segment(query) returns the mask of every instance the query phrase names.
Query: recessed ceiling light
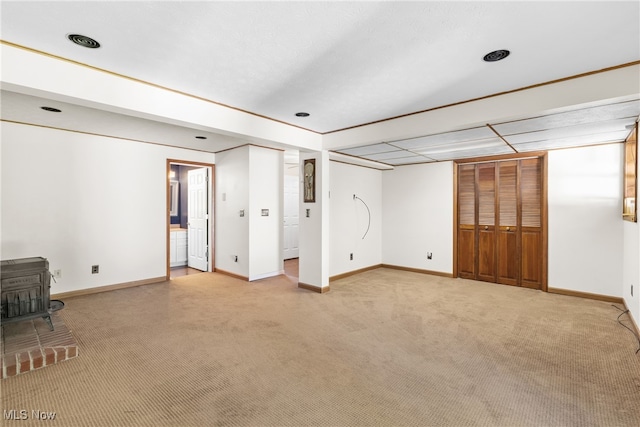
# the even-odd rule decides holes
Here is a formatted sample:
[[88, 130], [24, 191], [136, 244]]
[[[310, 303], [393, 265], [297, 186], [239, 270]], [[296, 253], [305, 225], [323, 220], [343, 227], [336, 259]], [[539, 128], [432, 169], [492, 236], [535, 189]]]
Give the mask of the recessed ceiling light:
[[299, 112], [295, 114], [298, 117], [306, 117], [310, 116], [310, 114], [306, 112]]
[[61, 112], [61, 110], [56, 108], [44, 106], [40, 107], [40, 108], [46, 111], [53, 112], [57, 112], [55, 113]]
[[200, 139], [203, 140], [208, 138], [204, 136], [203, 136], [195, 136], [196, 139]]
[[483, 60], [487, 62], [496, 62], [501, 60], [509, 56], [510, 52], [511, 51], [507, 50], [501, 49], [502, 50], [497, 50], [489, 53], [484, 56]]
[[76, 44], [84, 47], [89, 48], [95, 49], [100, 47], [100, 43], [90, 37], [78, 34], [69, 34], [67, 36], [69, 40]]

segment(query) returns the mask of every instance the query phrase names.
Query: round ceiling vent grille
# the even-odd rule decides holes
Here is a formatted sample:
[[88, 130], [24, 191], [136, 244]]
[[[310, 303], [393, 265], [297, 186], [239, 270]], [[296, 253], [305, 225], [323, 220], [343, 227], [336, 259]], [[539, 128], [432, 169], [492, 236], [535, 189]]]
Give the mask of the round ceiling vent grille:
[[83, 35], [77, 34], [70, 34], [66, 37], [71, 41], [76, 44], [85, 47], [94, 49], [100, 47], [100, 43], [93, 39], [89, 37]]
[[56, 108], [44, 106], [40, 107], [40, 108], [46, 111], [53, 112], [61, 112], [61, 110]]
[[489, 53], [484, 56], [483, 60], [487, 62], [494, 62], [499, 61], [509, 56], [510, 52], [509, 50], [505, 50], [501, 49], [502, 50], [497, 50]]

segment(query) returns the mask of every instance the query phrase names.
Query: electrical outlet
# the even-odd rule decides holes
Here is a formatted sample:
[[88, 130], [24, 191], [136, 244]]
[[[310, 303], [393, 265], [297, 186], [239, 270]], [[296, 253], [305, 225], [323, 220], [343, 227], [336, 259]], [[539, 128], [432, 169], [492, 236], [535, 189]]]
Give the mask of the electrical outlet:
[[53, 276], [58, 279], [62, 278], [62, 270], [60, 269], [58, 269], [53, 271]]
[[353, 258], [353, 253], [350, 253], [350, 259], [352, 262]]
[[98, 274], [99, 272], [99, 265], [93, 265], [91, 269], [91, 273], [94, 274]]
[[427, 259], [430, 260], [432, 259], [433, 254], [431, 252], [427, 252]]

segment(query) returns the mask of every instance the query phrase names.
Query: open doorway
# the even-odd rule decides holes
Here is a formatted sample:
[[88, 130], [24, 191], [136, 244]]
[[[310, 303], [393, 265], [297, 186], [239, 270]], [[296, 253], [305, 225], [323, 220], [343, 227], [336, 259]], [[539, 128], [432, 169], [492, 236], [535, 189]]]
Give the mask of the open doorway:
[[298, 244], [299, 240], [299, 189], [300, 185], [299, 168], [299, 156], [298, 151], [285, 151], [284, 160], [284, 202], [283, 217], [284, 221], [283, 234], [283, 257], [285, 274], [298, 279], [298, 274], [299, 248]]
[[214, 165], [188, 161], [167, 159], [167, 278], [173, 278], [190, 274], [212, 271], [213, 249], [213, 187]]

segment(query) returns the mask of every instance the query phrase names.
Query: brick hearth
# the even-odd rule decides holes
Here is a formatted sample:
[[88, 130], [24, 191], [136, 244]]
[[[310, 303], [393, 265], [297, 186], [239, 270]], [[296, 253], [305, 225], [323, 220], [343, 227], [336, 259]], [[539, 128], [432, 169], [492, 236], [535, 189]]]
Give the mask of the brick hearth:
[[0, 340], [2, 364], [2, 375], [3, 379], [64, 361], [78, 356], [77, 342], [58, 313], [54, 312], [50, 317], [54, 326], [54, 331], [50, 331], [48, 326], [42, 318], [20, 322], [5, 324], [0, 328], [2, 336]]

